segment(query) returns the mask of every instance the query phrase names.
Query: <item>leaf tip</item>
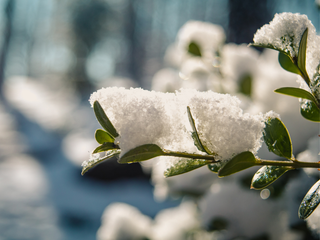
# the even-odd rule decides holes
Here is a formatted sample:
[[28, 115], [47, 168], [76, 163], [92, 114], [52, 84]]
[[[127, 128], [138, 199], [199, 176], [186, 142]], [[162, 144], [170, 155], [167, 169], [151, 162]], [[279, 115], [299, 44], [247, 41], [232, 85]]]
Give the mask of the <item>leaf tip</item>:
[[218, 172], [218, 177], [221, 178], [225, 177], [227, 175], [220, 174], [220, 169]]

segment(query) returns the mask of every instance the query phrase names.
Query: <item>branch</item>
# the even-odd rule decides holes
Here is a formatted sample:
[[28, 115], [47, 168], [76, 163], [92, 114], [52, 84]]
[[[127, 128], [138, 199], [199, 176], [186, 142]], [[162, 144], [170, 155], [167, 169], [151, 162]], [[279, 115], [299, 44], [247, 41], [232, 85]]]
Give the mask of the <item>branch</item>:
[[[297, 160], [293, 161], [287, 161], [269, 160], [265, 160], [257, 158], [256, 157], [256, 161], [255, 165], [260, 166], [258, 165], [275, 166], [288, 166], [294, 168], [319, 168], [320, 170], [320, 162], [302, 162]], [[211, 155], [205, 155], [197, 154], [182, 152], [177, 152], [166, 150], [164, 150], [164, 154], [165, 156], [169, 156], [193, 159], [201, 159], [210, 160], [212, 164], [213, 163], [216, 163], [221, 162], [215, 159], [215, 156]]]
[[271, 160], [267, 160], [257, 159], [257, 164], [255, 165], [262, 165], [279, 166], [289, 166], [295, 168], [319, 168], [320, 170], [320, 162], [302, 162], [297, 160], [293, 161], [283, 161]]

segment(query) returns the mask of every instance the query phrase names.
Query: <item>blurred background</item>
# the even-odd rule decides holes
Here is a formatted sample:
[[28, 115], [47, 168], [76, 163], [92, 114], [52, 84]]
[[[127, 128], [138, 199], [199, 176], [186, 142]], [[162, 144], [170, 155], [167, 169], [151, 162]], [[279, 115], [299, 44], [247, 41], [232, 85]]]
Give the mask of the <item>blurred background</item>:
[[[88, 101], [91, 93], [102, 87], [117, 86], [154, 89], [155, 74], [170, 65], [168, 49], [175, 42], [178, 31], [188, 20], [198, 20], [220, 25], [225, 33], [225, 43], [247, 44], [251, 42], [257, 29], [272, 20], [275, 13], [288, 12], [306, 14], [320, 34], [320, 11], [314, 0], [174, 0], [34, 0], [0, 0], [0, 154], [0, 239], [66, 240], [97, 239], [97, 232], [101, 224], [101, 217], [106, 207], [115, 202], [126, 203], [136, 208], [144, 215], [153, 218], [162, 210], [179, 206], [183, 199], [180, 194], [160, 199], [154, 198], [154, 184], [150, 167], [137, 164], [120, 165], [114, 160], [109, 161], [81, 176], [81, 163], [89, 158], [90, 151], [95, 148], [94, 132], [99, 126]], [[307, 141], [295, 149], [301, 152], [307, 148]], [[163, 81], [169, 80], [166, 74]]]

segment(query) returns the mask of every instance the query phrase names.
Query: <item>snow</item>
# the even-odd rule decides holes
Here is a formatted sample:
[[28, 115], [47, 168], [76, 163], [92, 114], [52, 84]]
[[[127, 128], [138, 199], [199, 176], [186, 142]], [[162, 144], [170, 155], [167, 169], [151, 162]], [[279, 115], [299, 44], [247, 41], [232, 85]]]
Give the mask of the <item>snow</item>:
[[187, 201], [181, 203], [178, 207], [174, 208], [166, 209], [157, 214], [154, 221], [154, 225], [152, 231], [151, 239], [160, 240], [182, 240], [186, 239], [187, 233], [200, 227], [200, 223], [198, 219], [198, 213], [196, 204]]
[[90, 100], [91, 104], [98, 100], [120, 135], [116, 141], [118, 141], [123, 154], [136, 147], [145, 144], [156, 144], [165, 149], [177, 151], [198, 152], [195, 147], [190, 133], [191, 129], [186, 112], [187, 106], [189, 106], [197, 127], [200, 137], [210, 150], [218, 154], [217, 159], [224, 160], [228, 160], [234, 155], [244, 151], [251, 151], [255, 154], [261, 145], [262, 131], [264, 127], [264, 118], [262, 114], [251, 115], [243, 112], [239, 106], [240, 102], [238, 98], [225, 94], [215, 93], [211, 91], [203, 92], [199, 92], [195, 90], [181, 90], [174, 93], [163, 93], [135, 88], [127, 89], [114, 87], [101, 89], [91, 95]]
[[258, 65], [259, 52], [253, 48], [249, 48], [246, 44], [238, 45], [230, 43], [223, 46], [221, 53], [221, 66], [220, 70], [225, 79], [232, 79], [233, 82], [238, 82], [243, 76], [248, 75], [252, 75], [256, 72]]
[[258, 30], [254, 36], [254, 43], [263, 44], [267, 45], [274, 46], [274, 48], [279, 49], [290, 54], [291, 57], [298, 57], [298, 51], [301, 38], [307, 27], [310, 36], [315, 34], [315, 29], [311, 22], [306, 15], [303, 15], [291, 13], [280, 13], [275, 15], [273, 19], [270, 23], [265, 25]]
[[76, 120], [73, 118], [79, 109], [77, 109], [79, 102], [79, 100], [71, 89], [67, 87], [63, 87], [59, 86], [60, 82], [55, 79], [51, 82], [57, 82], [57, 87], [53, 84], [49, 86], [44, 83], [44, 82], [34, 79], [22, 76], [16, 76], [7, 80], [4, 86], [4, 94], [9, 103], [11, 104], [25, 115], [29, 120], [36, 122], [45, 129], [52, 130], [68, 130], [79, 124], [75, 121], [84, 118], [77, 118]]
[[218, 181], [212, 184], [210, 190], [199, 200], [199, 207], [202, 225], [205, 227], [209, 225], [215, 219], [224, 219], [227, 223], [226, 235], [224, 239], [232, 239], [241, 236], [251, 239], [264, 233], [268, 235], [269, 239], [301, 239], [301, 236], [289, 229], [288, 224], [289, 219], [287, 213], [283, 210], [285, 207], [285, 201], [282, 199], [261, 199], [259, 192], [247, 189], [245, 191], [240, 184], [240, 179], [237, 181], [229, 181], [223, 178], [222, 181]]
[[111, 203], [105, 210], [102, 217], [102, 223], [97, 233], [97, 240], [122, 239], [141, 239], [150, 235], [151, 222], [151, 218], [144, 215], [136, 208], [127, 204], [123, 203]]
[[182, 203], [178, 207], [166, 209], [159, 212], [153, 221], [150, 217], [143, 214], [136, 208], [124, 203], [114, 203], [109, 205], [105, 210], [102, 217], [102, 224], [97, 233], [97, 239], [100, 240], [123, 239], [141, 239], [166, 240], [183, 240], [188, 233], [189, 232], [195, 229], [199, 229], [200, 226], [197, 214], [197, 208], [194, 203], [187, 201]]
[[275, 14], [274, 19], [270, 23], [265, 25], [258, 30], [254, 36], [253, 42], [257, 44], [267, 45], [275, 49], [286, 52], [293, 58], [297, 58], [298, 54], [299, 46], [301, 38], [305, 30], [308, 28], [307, 50], [306, 65], [306, 69], [308, 73], [311, 80], [312, 80], [316, 69], [320, 62], [320, 48], [319, 50], [320, 37], [316, 35], [316, 29], [306, 15], [302, 15], [297, 13], [288, 13], [284, 12], [286, 13]]
[[215, 55], [219, 48], [224, 42], [226, 37], [224, 31], [222, 27], [208, 22], [194, 21], [189, 21], [184, 24], [178, 32], [176, 42], [172, 46], [168, 48], [165, 59], [173, 65], [178, 67], [182, 66], [185, 61], [191, 58], [195, 57], [188, 53], [188, 47], [191, 42], [196, 43], [199, 47], [203, 58], [205, 62], [212, 64], [215, 58]]

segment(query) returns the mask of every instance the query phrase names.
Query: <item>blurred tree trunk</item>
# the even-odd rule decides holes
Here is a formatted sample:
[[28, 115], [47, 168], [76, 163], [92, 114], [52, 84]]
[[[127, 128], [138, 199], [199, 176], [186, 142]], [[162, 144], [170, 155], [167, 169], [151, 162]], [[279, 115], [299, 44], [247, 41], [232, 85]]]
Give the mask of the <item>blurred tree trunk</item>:
[[273, 5], [273, 0], [229, 0], [228, 4], [229, 10], [229, 23], [227, 37], [227, 42], [233, 42], [238, 44], [243, 43], [251, 43], [255, 32], [261, 27], [265, 24], [271, 21], [273, 17], [272, 12], [274, 4]]
[[142, 71], [145, 61], [145, 49], [142, 43], [145, 39], [142, 38], [144, 37], [140, 35], [136, 32], [138, 31], [137, 26], [137, 19], [135, 10], [133, 6], [135, 1], [131, 0], [128, 4], [127, 24], [126, 27], [127, 29], [126, 34], [127, 32], [126, 38], [128, 39], [129, 47], [129, 52], [128, 57], [129, 55], [128, 64], [128, 72], [130, 76], [129, 77], [133, 79], [135, 81], [141, 86], [142, 82]]
[[3, 99], [3, 86], [5, 75], [6, 57], [7, 59], [8, 50], [11, 38], [13, 21], [13, 17], [15, 2], [15, 0], [7, 0], [4, 11], [5, 11], [5, 15], [6, 21], [3, 33], [3, 42], [1, 51], [0, 56], [0, 98]]
[[100, 40], [102, 33], [103, 29], [103, 25], [106, 21], [106, 16], [108, 13], [108, 9], [106, 4], [102, 1], [74, 1], [74, 9], [72, 13], [71, 23], [72, 29], [74, 36], [74, 41], [73, 50], [75, 55], [77, 59], [76, 63], [71, 73], [71, 78], [73, 81], [77, 90], [84, 99], [87, 99], [93, 90], [93, 86], [89, 79], [88, 75], [86, 71], [86, 62], [89, 55], [93, 48]]

